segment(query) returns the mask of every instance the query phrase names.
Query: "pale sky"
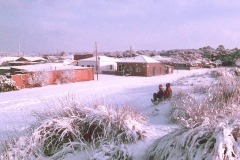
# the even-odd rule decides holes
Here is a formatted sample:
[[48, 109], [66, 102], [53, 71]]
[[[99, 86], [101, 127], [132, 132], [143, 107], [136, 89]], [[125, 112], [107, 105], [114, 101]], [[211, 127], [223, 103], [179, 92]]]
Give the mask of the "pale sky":
[[0, 52], [18, 52], [18, 43], [20, 43], [21, 51], [27, 53], [41, 53], [62, 51], [73, 52], [94, 51], [94, 42], [97, 42], [99, 51], [123, 51], [128, 50], [131, 45], [133, 50], [158, 50], [156, 51], [175, 49], [197, 49], [209, 45], [215, 48], [222, 44], [226, 48], [232, 49], [236, 47], [240, 48], [240, 0], [0, 0]]

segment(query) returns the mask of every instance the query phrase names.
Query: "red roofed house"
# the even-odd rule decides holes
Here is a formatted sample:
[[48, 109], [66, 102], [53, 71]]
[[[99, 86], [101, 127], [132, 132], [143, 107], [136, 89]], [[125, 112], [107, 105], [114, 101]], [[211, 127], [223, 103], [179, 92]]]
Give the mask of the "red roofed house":
[[139, 56], [128, 58], [123, 58], [122, 61], [117, 62], [117, 75], [124, 75], [139, 76], [143, 76], [147, 77], [154, 76], [162, 75], [166, 74], [166, 69], [165, 65], [158, 61], [150, 57], [143, 55], [139, 55]]

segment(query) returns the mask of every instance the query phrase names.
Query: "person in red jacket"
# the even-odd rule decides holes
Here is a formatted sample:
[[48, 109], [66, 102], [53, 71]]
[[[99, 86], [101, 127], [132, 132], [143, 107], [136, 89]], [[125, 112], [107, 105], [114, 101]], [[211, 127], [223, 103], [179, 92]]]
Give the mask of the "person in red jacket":
[[164, 92], [164, 97], [165, 99], [173, 97], [172, 96], [172, 90], [170, 86], [170, 83], [167, 83], [166, 86], [166, 90]]

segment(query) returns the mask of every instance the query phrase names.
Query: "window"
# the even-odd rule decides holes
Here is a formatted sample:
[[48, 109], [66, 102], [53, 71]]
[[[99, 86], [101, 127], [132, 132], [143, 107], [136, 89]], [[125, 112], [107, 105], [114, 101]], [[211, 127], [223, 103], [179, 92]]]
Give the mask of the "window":
[[113, 65], [110, 65], [110, 70], [113, 70]]
[[165, 73], [168, 73], [168, 67], [165, 67]]
[[121, 64], [119, 65], [118, 66], [118, 71], [121, 72], [123, 71], [124, 67], [125, 66]]
[[92, 68], [94, 68], [94, 65], [92, 65]]
[[141, 71], [140, 67], [136, 67], [135, 71], [136, 69], [136, 72], [141, 72]]
[[87, 65], [87, 67], [90, 67], [90, 65]]
[[81, 66], [84, 67], [84, 65]]

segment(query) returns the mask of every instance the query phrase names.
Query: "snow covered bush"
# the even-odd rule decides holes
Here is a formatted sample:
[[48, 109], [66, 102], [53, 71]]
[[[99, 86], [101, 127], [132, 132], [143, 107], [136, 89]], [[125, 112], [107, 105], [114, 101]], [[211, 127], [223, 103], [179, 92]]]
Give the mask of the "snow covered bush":
[[214, 78], [225, 77], [230, 77], [234, 76], [234, 72], [235, 70], [224, 68], [226, 69], [220, 69], [211, 71], [210, 75]]
[[230, 117], [239, 118], [240, 116], [239, 103], [240, 105], [240, 82], [239, 77], [234, 77], [221, 77], [218, 82], [209, 86], [204, 96], [196, 95], [192, 93], [187, 93], [187, 91], [176, 94], [172, 99], [172, 109], [170, 115], [171, 121], [176, 122], [180, 124], [184, 127], [191, 128], [201, 125], [204, 120], [207, 119], [213, 124], [217, 123], [218, 120], [223, 117]]
[[5, 92], [10, 91], [17, 90], [17, 88], [15, 84], [15, 82], [10, 79], [9, 80], [6, 76], [0, 75], [0, 92]]
[[[98, 105], [91, 107], [85, 107], [74, 101], [60, 102], [60, 106], [55, 106], [57, 109], [51, 111], [44, 115], [44, 113], [35, 113], [39, 125], [33, 132], [26, 141], [31, 146], [30, 148], [31, 152], [28, 150], [21, 151], [21, 154], [31, 156], [42, 156], [48, 156], [55, 157], [62, 156], [70, 152], [77, 150], [89, 149], [93, 145], [97, 149], [105, 146], [107, 142], [111, 142], [117, 146], [109, 145], [109, 149], [105, 151], [105, 155], [115, 158], [120, 157], [130, 157], [125, 149], [123, 144], [136, 141], [145, 138], [145, 134], [144, 127], [147, 122], [147, 118], [131, 107], [127, 106], [119, 107], [115, 107], [104, 105]], [[13, 150], [11, 146], [1, 155], [8, 158], [11, 157], [12, 153], [16, 153], [20, 152], [17, 148]]]
[[201, 93], [201, 94], [209, 92], [208, 91], [208, 86], [204, 85], [203, 86], [201, 85], [196, 85], [198, 86], [194, 86], [193, 91], [195, 93]]
[[48, 84], [49, 76], [50, 78], [50, 73], [47, 71], [37, 71], [39, 72], [34, 72], [30, 74], [29, 75], [28, 79], [27, 80], [27, 84], [29, 84], [33, 86], [34, 87], [39, 87], [44, 86]]
[[106, 142], [102, 141], [104, 142], [99, 143], [102, 145], [95, 150], [94, 150], [93, 154], [90, 158], [90, 160], [101, 160], [106, 159], [106, 160], [110, 159], [125, 160], [132, 160], [132, 157], [129, 152], [128, 149], [125, 144], [121, 143], [122, 144], [118, 144], [115, 142], [114, 141]]
[[233, 122], [229, 121], [227, 122], [222, 122], [217, 125], [211, 125], [207, 124], [207, 123], [192, 129], [181, 129], [177, 130], [172, 133], [158, 139], [153, 144], [142, 159], [154, 160], [179, 159], [189, 159], [200, 160], [204, 159], [211, 160], [213, 159], [218, 160], [236, 160], [240, 158], [240, 150], [239, 146], [240, 142], [240, 121], [235, 121]]
[[74, 78], [75, 76], [75, 71], [73, 70], [60, 70], [58, 75], [55, 81], [56, 84], [62, 84], [71, 82]]
[[2, 154], [1, 152], [0, 159], [3, 160], [7, 160], [24, 159], [36, 159], [37, 157], [40, 158], [39, 152], [38, 148], [34, 147], [31, 143], [31, 141], [29, 137], [14, 137], [10, 139], [9, 139], [1, 144], [1, 146], [3, 149]]
[[237, 67], [233, 69], [232, 70], [236, 76], [240, 76], [240, 68], [237, 68]]

